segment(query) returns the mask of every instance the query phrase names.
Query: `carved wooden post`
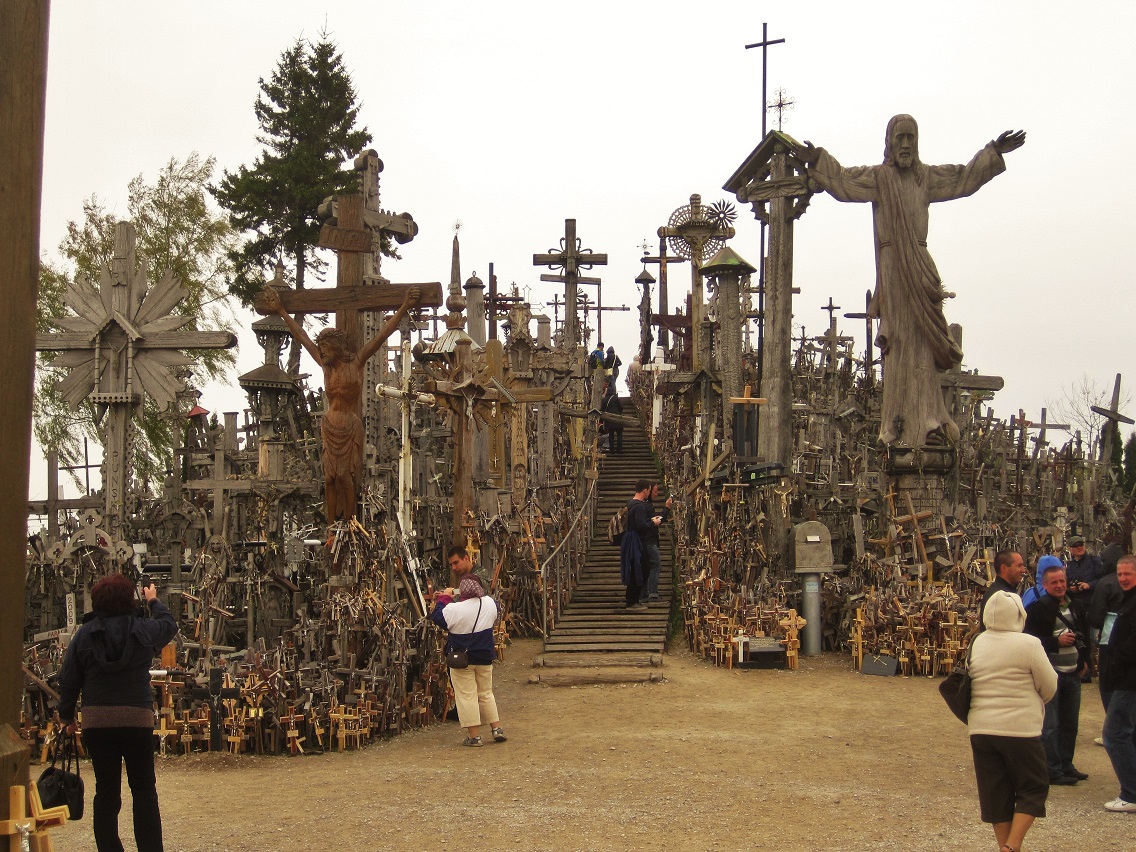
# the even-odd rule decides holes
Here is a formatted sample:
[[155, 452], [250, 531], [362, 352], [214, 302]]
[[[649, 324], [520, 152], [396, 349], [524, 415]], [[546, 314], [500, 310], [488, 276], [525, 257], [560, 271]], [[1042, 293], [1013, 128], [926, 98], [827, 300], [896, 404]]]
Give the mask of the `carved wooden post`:
[[701, 269], [701, 275], [717, 283], [717, 294], [716, 300], [720, 337], [717, 368], [722, 385], [722, 420], [727, 443], [733, 437], [733, 414], [730, 399], [740, 397], [743, 387], [742, 362], [742, 317], [740, 293], [741, 278], [751, 276], [757, 270], [726, 245]]
[[[39, 264], [39, 235], [49, 6], [47, 0], [11, 0], [0, 5], [0, 121], [0, 229], [6, 244], [0, 255], [0, 276], [5, 296], [5, 308], [0, 319], [0, 342], [4, 368], [0, 373], [0, 397], [5, 401], [0, 418], [0, 458], [8, 485], [0, 497], [0, 730], [0, 788], [7, 790], [11, 785], [28, 783], [28, 752], [16, 732], [24, 679], [21, 672], [26, 552], [26, 500], [28, 485], [35, 323]], [[9, 816], [7, 797], [0, 797], [0, 818]]]

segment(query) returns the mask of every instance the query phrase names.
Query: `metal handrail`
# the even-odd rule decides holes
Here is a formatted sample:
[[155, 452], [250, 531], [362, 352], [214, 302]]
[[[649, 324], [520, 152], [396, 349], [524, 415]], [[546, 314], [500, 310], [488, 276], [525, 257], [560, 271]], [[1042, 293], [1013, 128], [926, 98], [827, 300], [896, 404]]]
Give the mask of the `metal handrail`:
[[[549, 567], [555, 561], [556, 576], [555, 587], [555, 620], [559, 620], [564, 594], [574, 588], [578, 581], [580, 571], [586, 559], [594, 526], [598, 478], [592, 480], [587, 496], [561, 540], [540, 567], [542, 591], [542, 636], [547, 640], [549, 631], [548, 623], [549, 607], [548, 579]], [[577, 529], [586, 512], [589, 524]], [[562, 571], [564, 560], [559, 558], [567, 553], [567, 572]], [[569, 548], [565, 550], [565, 546], [570, 544]]]

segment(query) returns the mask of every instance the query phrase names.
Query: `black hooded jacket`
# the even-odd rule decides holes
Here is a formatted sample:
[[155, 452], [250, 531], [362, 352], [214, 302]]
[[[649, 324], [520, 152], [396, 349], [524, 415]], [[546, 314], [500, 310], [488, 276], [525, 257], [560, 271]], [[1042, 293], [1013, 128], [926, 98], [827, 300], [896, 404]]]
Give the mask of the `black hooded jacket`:
[[149, 603], [152, 618], [144, 618], [133, 615], [104, 616], [97, 614], [78, 629], [67, 649], [59, 676], [60, 698], [57, 711], [65, 724], [74, 720], [76, 703], [81, 691], [85, 706], [96, 705], [142, 707], [149, 708], [154, 705], [149, 673], [153, 659], [178, 632], [177, 625], [166, 606], [156, 599]]

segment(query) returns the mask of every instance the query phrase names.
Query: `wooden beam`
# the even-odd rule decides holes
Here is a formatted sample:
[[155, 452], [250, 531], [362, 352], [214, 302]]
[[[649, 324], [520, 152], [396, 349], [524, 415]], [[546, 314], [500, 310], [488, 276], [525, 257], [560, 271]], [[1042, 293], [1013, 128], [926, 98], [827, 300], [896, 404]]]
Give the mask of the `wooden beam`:
[[409, 288], [415, 286], [421, 287], [422, 294], [418, 306], [425, 308], [443, 306], [442, 285], [438, 282], [414, 284], [381, 284], [280, 291], [283, 307], [290, 313], [331, 313], [350, 309], [361, 310], [395, 310], [401, 305]]
[[[28, 750], [17, 734], [23, 686], [22, 666], [27, 521], [25, 512], [30, 461], [35, 325], [39, 268], [39, 232], [46, 94], [49, 0], [7, 0], [0, 4], [0, 161], [0, 231], [6, 244], [0, 254], [0, 273], [5, 303], [0, 319], [0, 398], [5, 402], [0, 416], [0, 432], [4, 435], [0, 456], [7, 486], [0, 495], [0, 770], [0, 790], [28, 783]], [[0, 814], [8, 817], [6, 802]]]

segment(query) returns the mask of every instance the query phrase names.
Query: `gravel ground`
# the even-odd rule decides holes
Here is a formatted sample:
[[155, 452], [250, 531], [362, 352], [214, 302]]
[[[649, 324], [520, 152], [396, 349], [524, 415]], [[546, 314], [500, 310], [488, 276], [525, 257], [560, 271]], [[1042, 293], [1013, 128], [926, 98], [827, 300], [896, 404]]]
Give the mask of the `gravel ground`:
[[[456, 722], [415, 731], [385, 743], [345, 754], [262, 758], [212, 754], [159, 760], [159, 789], [168, 851], [315, 849], [356, 850], [516, 849], [521, 850], [870, 850], [881, 849], [997, 850], [989, 827], [979, 823], [966, 728], [949, 714], [932, 679], [859, 676], [844, 655], [804, 658], [799, 672], [716, 669], [680, 649], [665, 657], [664, 683], [560, 688], [527, 684], [539, 641], [518, 641], [495, 671], [496, 695], [509, 742], [462, 749]], [[1102, 712], [1095, 684], [1085, 687], [1077, 765], [1091, 777], [1080, 785], [1051, 790], [1048, 819], [1039, 821], [1027, 839], [1027, 850], [1126, 852], [1136, 847], [1136, 815], [1107, 814], [1101, 806], [1118, 788], [1105, 752], [1091, 741], [1100, 731]], [[56, 852], [94, 850], [89, 816], [53, 833]], [[128, 792], [122, 820], [126, 848], [131, 850]]]

